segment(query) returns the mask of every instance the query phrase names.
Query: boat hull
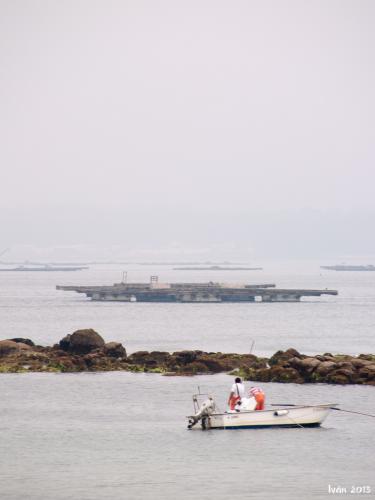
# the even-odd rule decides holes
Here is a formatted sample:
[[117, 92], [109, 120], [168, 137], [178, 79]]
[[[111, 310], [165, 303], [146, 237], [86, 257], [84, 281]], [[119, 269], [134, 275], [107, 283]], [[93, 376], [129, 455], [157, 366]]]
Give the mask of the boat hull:
[[252, 411], [245, 411], [236, 413], [212, 414], [203, 418], [201, 424], [203, 429], [248, 429], [278, 427], [283, 427], [287, 428], [296, 427], [318, 427], [325, 420], [333, 405], [318, 405], [316, 406], [304, 406], [289, 408], [278, 408], [274, 410]]

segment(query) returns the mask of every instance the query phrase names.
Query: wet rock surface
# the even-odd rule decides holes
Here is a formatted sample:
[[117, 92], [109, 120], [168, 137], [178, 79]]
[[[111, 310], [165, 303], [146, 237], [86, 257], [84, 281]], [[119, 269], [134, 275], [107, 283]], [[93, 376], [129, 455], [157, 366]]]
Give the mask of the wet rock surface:
[[13, 340], [4, 340], [0, 341], [0, 356], [8, 356], [12, 354], [31, 349], [31, 347], [25, 343], [17, 342]]
[[22, 343], [28, 345], [32, 347], [35, 346], [34, 342], [32, 340], [25, 338], [12, 338], [11, 341], [18, 343]]
[[302, 354], [293, 349], [289, 349], [286, 351], [279, 351], [272, 356], [269, 361], [269, 366], [267, 369], [249, 370], [241, 370], [241, 375], [247, 380], [274, 382], [317, 383], [346, 384], [362, 384], [375, 386], [375, 355], [369, 354], [362, 354], [357, 357], [345, 355], [326, 353], [322, 355], [308, 356]]
[[106, 344], [101, 336], [92, 329], [76, 330], [76, 332], [66, 336], [53, 346], [37, 346], [29, 339], [16, 339], [0, 341], [0, 372], [9, 372], [13, 373], [34, 371], [39, 372], [66, 372], [99, 371], [128, 370], [127, 356], [125, 348], [119, 342], [110, 342]]
[[60, 341], [60, 347], [64, 350], [72, 353], [79, 354], [87, 354], [97, 349], [102, 348], [105, 344], [104, 339], [94, 330], [92, 329], [76, 330], [72, 335], [68, 335]]
[[240, 375], [246, 380], [265, 382], [300, 383], [362, 384], [375, 386], [375, 354], [362, 354], [356, 357], [345, 355], [334, 355], [330, 353], [313, 356], [304, 355], [293, 349], [278, 351], [269, 359], [247, 354], [212, 352], [204, 352], [200, 350], [187, 350], [171, 353], [163, 351], [137, 351], [128, 356], [125, 348], [120, 342], [106, 342], [98, 333], [91, 329], [77, 331], [64, 337], [57, 345], [47, 347], [35, 345], [30, 339], [20, 338], [0, 340], [0, 373], [37, 372], [125, 371], [162, 373], [166, 375], [183, 375], [210, 374], [222, 372], [233, 372]]

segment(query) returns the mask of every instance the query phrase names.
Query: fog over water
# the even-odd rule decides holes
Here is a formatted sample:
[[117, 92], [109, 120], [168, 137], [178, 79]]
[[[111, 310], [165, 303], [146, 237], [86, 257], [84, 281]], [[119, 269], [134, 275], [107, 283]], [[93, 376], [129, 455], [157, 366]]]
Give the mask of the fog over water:
[[370, 0], [265, 1], [239, 0], [235, 4], [221, 0], [178, 2], [170, 0], [111, 1], [2, 0], [0, 4], [0, 163], [1, 167], [0, 200], [1, 248], [11, 247], [4, 259], [48, 259], [156, 257], [160, 259], [182, 256], [205, 258], [300, 258], [365, 259], [375, 255], [375, 237], [371, 227], [375, 209], [374, 192], [374, 25], [375, 4]]

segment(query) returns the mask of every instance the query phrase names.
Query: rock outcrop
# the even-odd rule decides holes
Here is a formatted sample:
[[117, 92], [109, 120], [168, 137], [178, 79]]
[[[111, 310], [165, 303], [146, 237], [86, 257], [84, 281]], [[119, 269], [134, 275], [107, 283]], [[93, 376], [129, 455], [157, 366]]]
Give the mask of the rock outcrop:
[[104, 345], [104, 353], [108, 356], [114, 358], [124, 358], [124, 360], [127, 356], [126, 351], [122, 344], [117, 342], [109, 342]]
[[263, 382], [304, 383], [355, 384], [375, 385], [375, 355], [362, 354], [357, 357], [327, 353], [314, 356], [306, 356], [293, 349], [278, 351], [269, 359], [247, 354], [208, 352], [197, 350], [187, 350], [171, 353], [163, 351], [138, 351], [128, 356], [122, 343], [114, 342], [105, 343], [103, 338], [92, 329], [78, 331], [66, 336], [57, 344], [51, 347], [36, 346], [30, 339], [18, 338], [0, 341], [0, 372], [27, 372], [34, 371], [67, 372], [96, 371], [120, 371], [150, 372], [179, 375], [209, 374], [223, 372], [237, 373], [247, 380]]
[[157, 351], [150, 352], [144, 351], [139, 351], [134, 353], [128, 358], [128, 362], [135, 366], [148, 370], [155, 370], [165, 372], [173, 372], [177, 374], [217, 373], [230, 371], [236, 369], [245, 369], [266, 367], [267, 363], [265, 359], [246, 354], [220, 353], [209, 353], [198, 350], [192, 351], [186, 350], [172, 353]]
[[346, 355], [334, 355], [327, 353], [323, 355], [307, 356], [299, 353], [293, 349], [289, 349], [286, 351], [279, 351], [272, 356], [269, 361], [269, 367], [265, 370], [242, 370], [241, 372], [243, 377], [248, 380], [274, 382], [317, 383], [346, 384], [358, 384], [375, 385], [375, 355], [367, 355], [362, 354], [357, 357]]
[[34, 342], [32, 340], [25, 338], [12, 338], [11, 341], [18, 343], [22, 343], [27, 345], [31, 347], [35, 346]]
[[12, 354], [17, 353], [21, 351], [29, 350], [30, 346], [26, 344], [12, 340], [3, 340], [1, 341], [0, 342], [0, 356], [8, 356]]
[[95, 330], [91, 329], [76, 330], [72, 335], [68, 335], [60, 341], [60, 347], [64, 350], [76, 354], [87, 354], [98, 348], [102, 348], [105, 344], [104, 340]]
[[[94, 371], [128, 370], [126, 350], [121, 343], [115, 342], [105, 343], [102, 337], [92, 329], [78, 330], [62, 339], [52, 347], [46, 347], [35, 345], [31, 340], [20, 338], [0, 341], [0, 372], [23, 372], [32, 371], [67, 372]], [[26, 343], [20, 341], [28, 341]]]

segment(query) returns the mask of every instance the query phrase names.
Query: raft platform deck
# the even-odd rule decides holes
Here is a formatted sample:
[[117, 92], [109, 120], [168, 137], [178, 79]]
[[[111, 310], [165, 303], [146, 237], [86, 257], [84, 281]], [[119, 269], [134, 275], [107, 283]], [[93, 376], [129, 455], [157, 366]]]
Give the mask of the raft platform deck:
[[206, 283], [160, 283], [155, 279], [148, 283], [120, 283], [109, 286], [57, 286], [57, 290], [72, 291], [85, 294], [89, 298], [95, 301], [145, 302], [164, 302], [187, 303], [197, 302], [204, 303], [241, 302], [298, 302], [303, 297], [318, 297], [324, 295], [338, 295], [338, 290], [320, 289], [279, 289], [273, 284], [267, 284], [253, 285], [249, 284], [237, 285], [210, 282]]

